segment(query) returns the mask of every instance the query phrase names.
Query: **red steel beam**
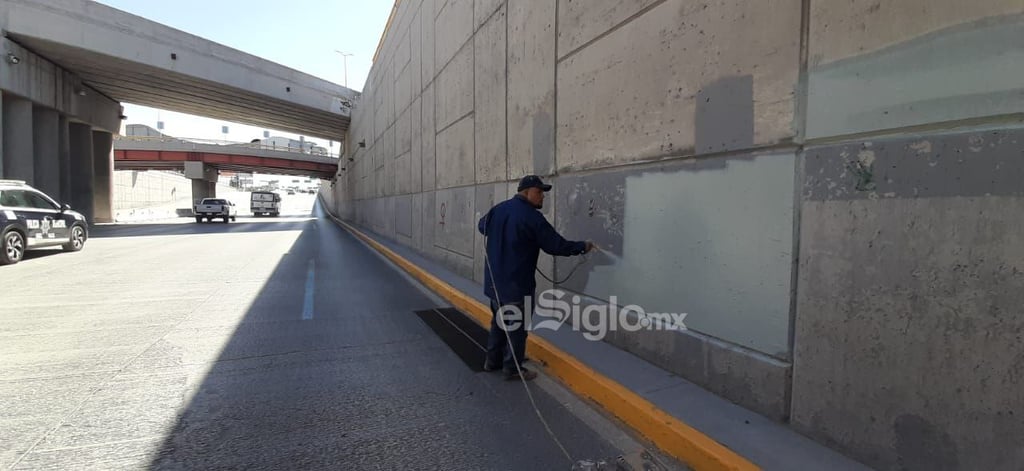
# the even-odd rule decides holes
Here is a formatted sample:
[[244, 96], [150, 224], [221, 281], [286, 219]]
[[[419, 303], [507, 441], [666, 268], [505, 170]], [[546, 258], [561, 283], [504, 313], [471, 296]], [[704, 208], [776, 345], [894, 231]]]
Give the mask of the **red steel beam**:
[[333, 176], [337, 169], [336, 165], [314, 162], [246, 155], [200, 152], [137, 150], [118, 149], [114, 151], [115, 161], [132, 162], [174, 162], [199, 161], [213, 165], [223, 165], [242, 166], [260, 168], [271, 170], [299, 170], [313, 172], [320, 174]]

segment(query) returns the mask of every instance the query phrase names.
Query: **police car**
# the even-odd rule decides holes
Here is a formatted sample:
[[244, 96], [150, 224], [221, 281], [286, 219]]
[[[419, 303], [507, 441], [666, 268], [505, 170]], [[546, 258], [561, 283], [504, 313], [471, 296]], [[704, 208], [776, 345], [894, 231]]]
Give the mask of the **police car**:
[[71, 210], [69, 205], [61, 206], [48, 196], [21, 181], [9, 180], [0, 180], [0, 265], [15, 264], [22, 260], [26, 250], [45, 247], [62, 246], [65, 251], [80, 251], [88, 237], [87, 222], [83, 215]]

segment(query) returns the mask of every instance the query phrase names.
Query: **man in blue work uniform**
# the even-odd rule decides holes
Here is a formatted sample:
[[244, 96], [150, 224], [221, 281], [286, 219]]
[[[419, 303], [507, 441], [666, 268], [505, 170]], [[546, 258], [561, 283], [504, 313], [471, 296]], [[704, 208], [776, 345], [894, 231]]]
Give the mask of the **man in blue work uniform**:
[[[501, 367], [507, 379], [521, 378], [528, 380], [535, 378], [537, 373], [521, 367], [525, 352], [527, 334], [526, 301], [532, 302], [535, 296], [536, 281], [534, 276], [540, 249], [551, 255], [562, 256], [582, 255], [593, 249], [593, 243], [586, 241], [568, 241], [558, 234], [541, 212], [545, 195], [552, 187], [533, 174], [522, 178], [514, 197], [496, 205], [479, 220], [478, 229], [486, 238], [486, 261], [484, 269], [484, 291], [491, 301], [492, 319], [484, 370], [494, 371]], [[517, 318], [503, 316], [505, 328], [499, 326], [498, 313], [507, 312], [521, 313]]]

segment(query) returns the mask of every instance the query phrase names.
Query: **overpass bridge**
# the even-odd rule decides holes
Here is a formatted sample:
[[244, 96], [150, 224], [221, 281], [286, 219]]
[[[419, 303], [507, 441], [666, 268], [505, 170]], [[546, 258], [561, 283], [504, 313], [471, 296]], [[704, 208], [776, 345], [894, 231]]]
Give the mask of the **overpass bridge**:
[[216, 143], [208, 141], [177, 138], [165, 136], [116, 136], [114, 140], [114, 169], [119, 170], [154, 170], [183, 169], [187, 177], [192, 179], [193, 200], [215, 196], [216, 183], [220, 171], [253, 172], [308, 176], [332, 180], [338, 169], [338, 158], [254, 143]]
[[[6, 0], [0, 3], [0, 106], [3, 112], [0, 116], [0, 178], [22, 179], [82, 211], [93, 221], [103, 222], [111, 219], [112, 172], [115, 167], [114, 136], [120, 129], [123, 101], [344, 142], [357, 92], [266, 60], [89, 0]], [[210, 152], [207, 158], [219, 168], [275, 166], [286, 160], [295, 161], [283, 169], [326, 174], [326, 166], [301, 159], [234, 153], [220, 162]], [[134, 149], [133, 156], [145, 159], [140, 152], [161, 149]], [[173, 154], [158, 154], [169, 159]]]

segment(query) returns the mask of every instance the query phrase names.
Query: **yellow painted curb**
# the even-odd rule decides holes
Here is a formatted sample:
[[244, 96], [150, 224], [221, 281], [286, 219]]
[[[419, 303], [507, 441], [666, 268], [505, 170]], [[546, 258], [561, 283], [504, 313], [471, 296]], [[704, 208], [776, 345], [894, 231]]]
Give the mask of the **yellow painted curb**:
[[[532, 358], [544, 363], [546, 372], [558, 378], [576, 393], [592, 400], [655, 444], [663, 451], [699, 471], [709, 470], [748, 471], [761, 470], [757, 466], [706, 435], [678, 420], [627, 388], [595, 371], [559, 349], [549, 342], [535, 335], [529, 337], [528, 347]], [[486, 328], [490, 328], [491, 314], [489, 307], [432, 275], [349, 224], [331, 216], [338, 224], [375, 249]]]

